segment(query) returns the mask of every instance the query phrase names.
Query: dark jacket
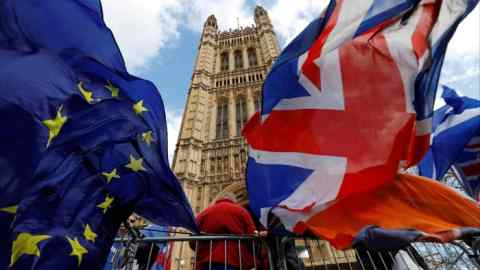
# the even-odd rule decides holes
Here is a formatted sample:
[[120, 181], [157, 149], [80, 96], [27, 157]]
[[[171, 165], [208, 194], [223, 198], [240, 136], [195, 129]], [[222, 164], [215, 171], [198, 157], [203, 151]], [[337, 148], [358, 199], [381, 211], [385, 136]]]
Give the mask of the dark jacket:
[[[255, 230], [254, 222], [246, 209], [243, 208], [228, 199], [222, 199], [206, 209], [197, 216], [196, 221], [201, 232], [209, 234], [229, 234], [238, 235], [253, 234]], [[240, 261], [238, 241], [227, 241], [226, 246], [226, 253], [225, 250], [225, 241], [213, 241], [212, 246], [212, 262], [221, 263], [225, 263], [225, 253], [226, 255], [227, 265], [238, 268], [240, 267]], [[241, 241], [241, 257], [242, 269], [250, 269], [254, 267], [252, 251], [252, 244], [245, 241]], [[209, 263], [210, 255], [210, 245], [209, 241], [203, 241], [198, 243], [198, 248], [197, 255], [198, 259], [197, 264], [197, 269], [201, 269], [202, 265]]]

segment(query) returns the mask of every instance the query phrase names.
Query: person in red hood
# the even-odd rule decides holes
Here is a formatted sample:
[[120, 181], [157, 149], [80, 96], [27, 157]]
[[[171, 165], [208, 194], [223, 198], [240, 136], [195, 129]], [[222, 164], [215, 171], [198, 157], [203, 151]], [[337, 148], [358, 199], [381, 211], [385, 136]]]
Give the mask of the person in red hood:
[[[233, 194], [229, 194], [223, 198], [218, 200], [211, 206], [207, 208], [198, 215], [196, 219], [199, 228], [202, 233], [209, 234], [234, 235], [251, 235], [255, 233], [255, 225], [253, 220], [248, 211], [236, 203]], [[239, 245], [238, 240], [228, 241], [212, 241], [212, 253], [210, 257], [210, 241], [204, 241], [198, 242], [197, 261], [197, 270], [205, 270], [210, 269], [210, 260], [211, 258], [211, 270], [221, 269], [224, 270], [226, 261], [228, 270], [247, 269], [252, 269], [254, 266], [254, 258], [252, 248], [252, 243], [248, 241], [241, 241], [241, 253], [239, 250]], [[194, 249], [194, 242], [189, 245]]]

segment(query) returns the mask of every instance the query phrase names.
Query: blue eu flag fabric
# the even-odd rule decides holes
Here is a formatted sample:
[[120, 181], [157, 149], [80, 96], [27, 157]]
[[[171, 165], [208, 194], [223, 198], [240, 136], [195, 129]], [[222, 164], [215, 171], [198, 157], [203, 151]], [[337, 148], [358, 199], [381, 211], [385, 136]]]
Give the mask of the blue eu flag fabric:
[[480, 129], [480, 100], [467, 97], [461, 97], [452, 89], [445, 86], [442, 96], [446, 103], [446, 105], [435, 111], [433, 117], [433, 125], [432, 130], [433, 136], [430, 149], [418, 166], [420, 175], [440, 180], [452, 165], [457, 167], [459, 174], [462, 178], [466, 190], [469, 195], [477, 199], [480, 192], [480, 149], [479, 145]]
[[167, 130], [163, 102], [155, 86], [150, 82], [130, 75], [111, 32], [104, 22], [100, 2], [96, 0], [70, 0], [54, 1], [32, 0], [0, 0], [0, 227], [2, 234], [0, 238], [0, 269], [102, 269], [120, 223], [134, 211], [159, 225], [181, 226], [196, 232], [196, 227], [191, 209], [179, 183], [169, 167], [167, 153]]

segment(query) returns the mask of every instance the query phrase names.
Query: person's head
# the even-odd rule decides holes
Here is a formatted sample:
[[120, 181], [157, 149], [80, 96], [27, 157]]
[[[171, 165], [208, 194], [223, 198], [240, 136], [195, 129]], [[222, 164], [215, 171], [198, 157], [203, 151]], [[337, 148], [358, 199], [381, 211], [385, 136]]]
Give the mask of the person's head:
[[235, 195], [236, 194], [234, 194], [230, 192], [226, 192], [218, 199], [222, 200], [220, 199], [227, 199], [235, 203], [237, 203], [237, 199]]

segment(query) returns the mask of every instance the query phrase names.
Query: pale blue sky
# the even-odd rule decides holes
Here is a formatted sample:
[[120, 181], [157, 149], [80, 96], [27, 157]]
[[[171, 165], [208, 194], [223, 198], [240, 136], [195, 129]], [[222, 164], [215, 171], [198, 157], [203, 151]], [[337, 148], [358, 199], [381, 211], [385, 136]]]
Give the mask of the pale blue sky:
[[[253, 11], [256, 4], [262, 4], [269, 13], [282, 48], [314, 18], [319, 14], [328, 1], [320, 0], [205, 0], [122, 0], [122, 6], [115, 0], [102, 0], [107, 23], [113, 31], [125, 57], [129, 70], [136, 75], [152, 81], [156, 84], [164, 100], [167, 110], [167, 119], [169, 126], [169, 148], [172, 152], [177, 138], [196, 54], [203, 22], [211, 14], [215, 14], [221, 29], [236, 28], [238, 19], [243, 26], [253, 24]], [[462, 23], [450, 44], [441, 78], [441, 82], [457, 90], [463, 95], [480, 98], [480, 7], [477, 6], [473, 13]]]

